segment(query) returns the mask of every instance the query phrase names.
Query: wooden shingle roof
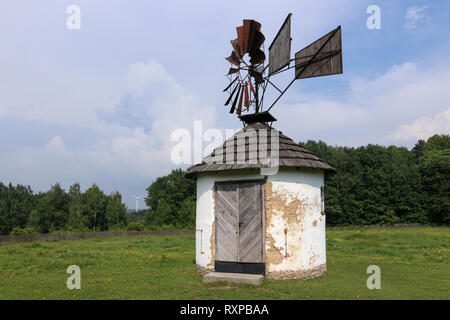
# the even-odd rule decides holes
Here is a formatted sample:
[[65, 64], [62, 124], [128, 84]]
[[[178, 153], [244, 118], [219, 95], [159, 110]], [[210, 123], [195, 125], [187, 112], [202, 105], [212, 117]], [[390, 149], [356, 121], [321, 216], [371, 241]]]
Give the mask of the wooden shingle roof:
[[[204, 158], [202, 162], [192, 166], [187, 169], [186, 176], [190, 178], [195, 178], [199, 173], [236, 170], [266, 168], [271, 166], [269, 162], [272, 156], [278, 157], [278, 163], [279, 167], [305, 168], [329, 171], [335, 171], [335, 169], [297, 143], [274, 128], [260, 122], [256, 122], [246, 126], [214, 150], [211, 154]], [[263, 143], [266, 138], [268, 143]], [[275, 142], [278, 135], [278, 143]]]

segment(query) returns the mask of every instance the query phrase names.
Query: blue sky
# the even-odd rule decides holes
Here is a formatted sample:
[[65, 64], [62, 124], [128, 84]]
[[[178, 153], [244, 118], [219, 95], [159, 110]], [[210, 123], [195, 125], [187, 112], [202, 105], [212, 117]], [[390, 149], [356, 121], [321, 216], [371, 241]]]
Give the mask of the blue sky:
[[[169, 161], [173, 144], [169, 135], [177, 128], [192, 129], [194, 120], [202, 120], [204, 128], [240, 128], [240, 123], [223, 105], [226, 98], [222, 92], [228, 81], [224, 75], [230, 66], [224, 59], [232, 49], [229, 40], [235, 38], [235, 29], [245, 17], [260, 21], [268, 46], [288, 13], [292, 11], [292, 55], [338, 25], [342, 25], [344, 71], [342, 75], [297, 81], [272, 111], [278, 120], [274, 125], [295, 140], [321, 139], [331, 144], [357, 146], [372, 143], [412, 147], [418, 138], [426, 138], [434, 133], [450, 133], [450, 2], [446, 1], [228, 1], [116, 1], [112, 0], [30, 1], [1, 1], [0, 8], [0, 144], [0, 181], [31, 185], [34, 191], [45, 191], [58, 180], [65, 188], [78, 181], [84, 190], [95, 182], [107, 192], [120, 191], [129, 207], [134, 208], [133, 194], [142, 194], [155, 177], [166, 174], [178, 166]], [[81, 9], [81, 30], [70, 30], [66, 27], [67, 7], [73, 3]], [[378, 5], [381, 10], [381, 29], [369, 30], [366, 25], [368, 5]], [[288, 82], [293, 75], [286, 73], [276, 80], [281, 84]]]

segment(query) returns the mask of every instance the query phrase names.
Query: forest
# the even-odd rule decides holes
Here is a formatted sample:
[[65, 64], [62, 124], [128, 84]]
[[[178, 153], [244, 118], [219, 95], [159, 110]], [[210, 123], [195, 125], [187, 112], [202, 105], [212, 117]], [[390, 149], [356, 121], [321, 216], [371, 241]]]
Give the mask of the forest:
[[[410, 151], [404, 147], [374, 145], [370, 144], [356, 148], [352, 147], [331, 146], [322, 141], [308, 141], [299, 143], [337, 169], [336, 173], [325, 175], [325, 206], [328, 226], [407, 223], [422, 223], [442, 225], [450, 225], [450, 135], [434, 135], [426, 141], [420, 139]], [[195, 181], [185, 178], [183, 169], [175, 169], [168, 175], [156, 178], [146, 189], [147, 193], [145, 200], [148, 209], [133, 215], [128, 215], [120, 193], [105, 194], [95, 183], [82, 193], [78, 183], [73, 184], [67, 192], [57, 183], [46, 192], [33, 193], [29, 186], [16, 185], [0, 183], [0, 234], [44, 233], [66, 231], [88, 231], [160, 229], [190, 229], [195, 227], [196, 186]]]
[[370, 145], [355, 148], [330, 146], [323, 142], [308, 141], [302, 145], [334, 167], [338, 171], [325, 177], [325, 201], [328, 226], [380, 224], [407, 223], [426, 223], [444, 225], [450, 223], [450, 135], [434, 135], [426, 141], [420, 139], [410, 151], [405, 147]]
[[95, 184], [83, 192], [81, 192], [79, 183], [72, 184], [67, 192], [57, 183], [46, 192], [34, 194], [29, 186], [5, 184], [0, 183], [0, 234], [16, 234], [43, 233], [67, 231], [103, 231], [126, 227], [126, 208], [122, 201], [121, 193], [117, 192], [107, 195]]

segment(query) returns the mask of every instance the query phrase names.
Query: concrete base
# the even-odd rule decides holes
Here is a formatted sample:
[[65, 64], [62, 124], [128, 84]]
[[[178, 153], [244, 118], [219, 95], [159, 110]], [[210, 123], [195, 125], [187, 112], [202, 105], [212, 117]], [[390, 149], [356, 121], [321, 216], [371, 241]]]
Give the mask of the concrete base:
[[203, 282], [206, 283], [218, 282], [222, 281], [236, 283], [241, 283], [259, 286], [261, 284], [264, 277], [263, 275], [250, 274], [232, 273], [211, 272], [203, 275]]

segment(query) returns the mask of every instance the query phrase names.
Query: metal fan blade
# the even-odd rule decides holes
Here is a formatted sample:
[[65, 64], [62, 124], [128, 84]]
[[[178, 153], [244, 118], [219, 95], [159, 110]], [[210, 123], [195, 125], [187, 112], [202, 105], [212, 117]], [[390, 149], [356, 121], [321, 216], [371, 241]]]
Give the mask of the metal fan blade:
[[241, 89], [239, 101], [237, 112], [238, 115], [241, 115], [242, 109], [243, 97], [244, 91], [241, 85]]
[[229, 75], [239, 72], [239, 68], [232, 68], [232, 66], [229, 70], [228, 74], [226, 75]]
[[236, 85], [229, 97], [225, 103], [225, 106], [229, 104], [234, 94], [239, 86], [240, 85]]
[[256, 92], [254, 88], [251, 80], [250, 75], [248, 76], [251, 92], [252, 92], [254, 96], [256, 96]]
[[246, 52], [247, 47], [247, 43], [245, 43], [244, 34], [244, 27], [242, 26], [238, 27], [236, 27], [237, 34], [238, 36], [237, 40], [238, 40], [240, 46], [240, 50], [241, 56], [244, 56]]
[[248, 111], [249, 108], [249, 96], [248, 87], [248, 83], [249, 82], [245, 81], [245, 90], [244, 105]]
[[252, 52], [250, 55], [251, 59], [249, 60], [252, 65], [256, 65], [261, 63], [264, 62], [265, 58], [265, 55], [263, 51], [259, 49], [257, 49], [253, 51]]
[[244, 24], [248, 21], [247, 23], [249, 23], [249, 34], [247, 52], [249, 52], [249, 54], [253, 47], [253, 44], [256, 32], [259, 32], [261, 27], [261, 24], [253, 20], [248, 20], [244, 20]]
[[251, 20], [244, 20], [243, 22], [242, 33], [243, 33], [242, 37], [242, 41], [244, 45], [243, 48], [246, 51], [244, 52], [248, 52], [249, 44], [249, 38], [251, 26]]
[[233, 102], [232, 106], [230, 110], [230, 113], [234, 113], [235, 108], [237, 103], [238, 97], [239, 99], [239, 95], [241, 88], [241, 86], [239, 85], [237, 85], [236, 88], [240, 87], [239, 88], [237, 92], [236, 96]]
[[234, 51], [232, 51], [231, 55], [229, 57], [225, 58], [226, 60], [235, 65], [237, 66], [241, 65], [240, 64], [239, 58], [236, 55]]
[[230, 41], [233, 47], [233, 50], [236, 55], [239, 59], [239, 60], [242, 59], [243, 55], [240, 44], [238, 39], [235, 39]]
[[259, 31], [255, 31], [254, 36], [253, 34], [253, 39], [252, 44], [250, 48], [249, 52], [251, 55], [251, 51], [255, 50], [260, 48], [264, 42], [265, 38], [263, 34]]
[[250, 76], [254, 77], [257, 83], [259, 84], [264, 82], [262, 75], [262, 74], [254, 70], [250, 69], [249, 72]]
[[227, 91], [238, 78], [238, 75], [234, 80], [230, 82], [230, 83], [223, 91], [223, 92]]

